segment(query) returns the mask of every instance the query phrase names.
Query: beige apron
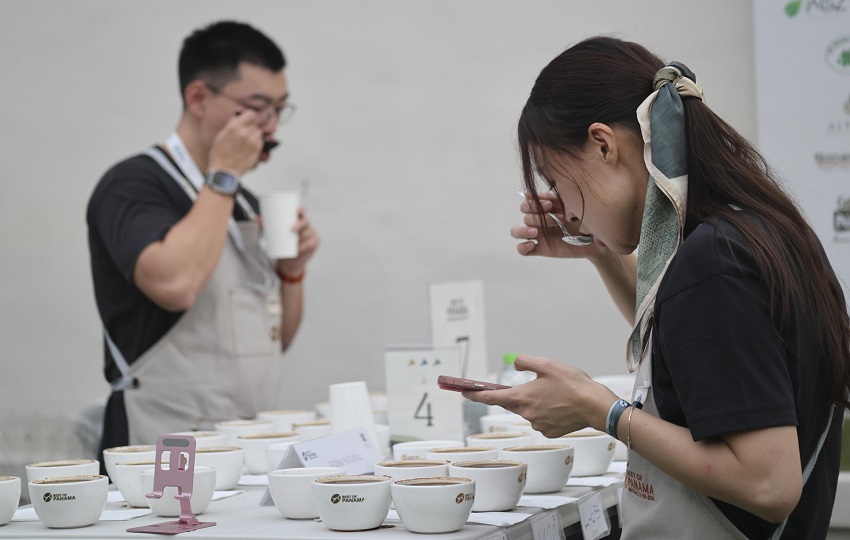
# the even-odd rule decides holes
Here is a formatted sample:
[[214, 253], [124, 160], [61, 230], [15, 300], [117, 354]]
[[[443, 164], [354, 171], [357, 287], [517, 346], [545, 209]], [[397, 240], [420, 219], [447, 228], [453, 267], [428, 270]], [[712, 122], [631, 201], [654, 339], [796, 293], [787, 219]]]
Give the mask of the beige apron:
[[[622, 499], [622, 540], [641, 539], [713, 540], [739, 539], [746, 540], [746, 536], [731, 523], [710, 498], [674, 479], [650, 463], [636, 452], [630, 452]], [[650, 333], [649, 342], [641, 360], [636, 379], [633, 398], [643, 404], [642, 411], [658, 417], [651, 384], [652, 378], [652, 333]], [[827, 429], [823, 432], [816, 450], [803, 471], [803, 485], [807, 481], [825, 440], [831, 422], [827, 422]], [[784, 521], [772, 538], [779, 538], [785, 525]]]
[[[160, 340], [129, 366], [107, 335], [107, 342], [123, 377], [113, 384], [113, 390], [123, 389], [131, 445], [154, 444], [160, 434], [197, 429], [211, 429], [214, 422], [242, 418], [253, 418], [259, 411], [273, 407], [280, 374], [279, 369], [281, 352], [280, 329], [282, 309], [279, 292], [280, 283], [260, 246], [259, 224], [253, 220], [238, 223], [241, 242], [232, 237], [225, 245], [218, 265], [209, 282], [192, 306]], [[164, 157], [157, 149], [147, 152], [169, 172], [194, 201], [196, 194]]]

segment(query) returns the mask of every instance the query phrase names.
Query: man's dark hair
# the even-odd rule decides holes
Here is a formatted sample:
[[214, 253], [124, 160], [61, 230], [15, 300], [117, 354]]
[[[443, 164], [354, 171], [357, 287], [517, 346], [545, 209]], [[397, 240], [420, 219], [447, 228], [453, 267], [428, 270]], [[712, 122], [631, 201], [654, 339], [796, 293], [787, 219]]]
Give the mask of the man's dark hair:
[[246, 62], [276, 72], [280, 71], [287, 65], [283, 52], [271, 39], [261, 32], [248, 24], [232, 21], [221, 21], [197, 30], [185, 39], [180, 54], [178, 67], [181, 96], [184, 96], [187, 86], [193, 81], [201, 78], [219, 87], [237, 78], [239, 63]]

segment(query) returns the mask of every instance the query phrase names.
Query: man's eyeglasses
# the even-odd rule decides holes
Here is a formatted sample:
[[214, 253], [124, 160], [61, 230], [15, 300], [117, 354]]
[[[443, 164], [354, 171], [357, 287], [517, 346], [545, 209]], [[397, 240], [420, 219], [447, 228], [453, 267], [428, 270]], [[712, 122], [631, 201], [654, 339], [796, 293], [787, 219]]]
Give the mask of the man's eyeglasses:
[[252, 99], [265, 101], [264, 105], [254, 105], [242, 99], [227, 95], [219, 88], [211, 83], [205, 82], [205, 86], [213, 93], [226, 99], [246, 109], [254, 111], [257, 115], [260, 125], [265, 125], [276, 117], [278, 121], [278, 125], [286, 124], [294, 115], [296, 108], [294, 104], [287, 102], [280, 106], [275, 105], [272, 101], [266, 98], [258, 97]]

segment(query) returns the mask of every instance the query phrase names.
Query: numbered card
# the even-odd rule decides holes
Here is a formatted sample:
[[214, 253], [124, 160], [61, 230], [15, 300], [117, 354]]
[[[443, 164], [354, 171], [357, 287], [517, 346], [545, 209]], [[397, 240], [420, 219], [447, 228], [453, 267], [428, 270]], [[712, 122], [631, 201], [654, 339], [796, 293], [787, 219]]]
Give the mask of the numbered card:
[[584, 540], [594, 540], [607, 536], [610, 532], [610, 523], [599, 492], [595, 492], [581, 500], [578, 504], [578, 508]]
[[459, 393], [443, 390], [438, 387], [437, 380], [439, 375], [457, 376], [460, 371], [460, 356], [458, 347], [404, 346], [387, 346], [385, 353], [386, 379], [386, 390], [388, 402], [388, 418], [392, 440], [396, 442], [437, 439], [463, 440], [463, 398]]
[[561, 540], [565, 539], [563, 528], [558, 513], [554, 511], [550, 511], [538, 515], [530, 520], [532, 531], [532, 536], [533, 540]]
[[476, 379], [484, 379], [488, 373], [483, 285], [480, 281], [429, 284], [429, 297], [431, 328], [431, 342], [436, 346], [459, 345], [461, 350], [461, 365], [457, 376]]

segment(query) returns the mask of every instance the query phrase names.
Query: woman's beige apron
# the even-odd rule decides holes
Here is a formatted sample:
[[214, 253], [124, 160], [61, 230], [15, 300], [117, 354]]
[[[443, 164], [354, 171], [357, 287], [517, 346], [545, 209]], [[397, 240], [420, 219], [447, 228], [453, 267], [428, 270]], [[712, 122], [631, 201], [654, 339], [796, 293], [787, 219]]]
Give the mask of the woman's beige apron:
[[[717, 540], [738, 539], [746, 540], [746, 536], [734, 526], [710, 499], [674, 479], [650, 463], [636, 452], [632, 451], [629, 455], [622, 500], [622, 540], [638, 539]], [[633, 398], [643, 404], [642, 411], [658, 417], [651, 384], [652, 378], [652, 333], [650, 333], [649, 343], [642, 357], [636, 378]], [[817, 449], [807, 465], [803, 475], [803, 484], [807, 481], [825, 439], [831, 422], [827, 422], [827, 430], [823, 432]], [[778, 539], [784, 527], [784, 521], [773, 537]]]
[[[278, 383], [281, 351], [280, 330], [282, 308], [279, 293], [279, 282], [260, 246], [259, 226], [256, 219], [238, 223], [242, 241], [237, 243], [233, 237], [225, 245], [218, 265], [207, 285], [192, 306], [160, 340], [129, 366], [107, 334], [107, 343], [123, 376], [113, 386], [113, 390], [123, 389], [131, 444], [154, 444], [160, 435], [172, 432], [211, 428], [216, 421], [254, 417], [258, 411], [272, 407]], [[157, 148], [148, 152], [181, 186], [194, 201], [197, 195]]]

